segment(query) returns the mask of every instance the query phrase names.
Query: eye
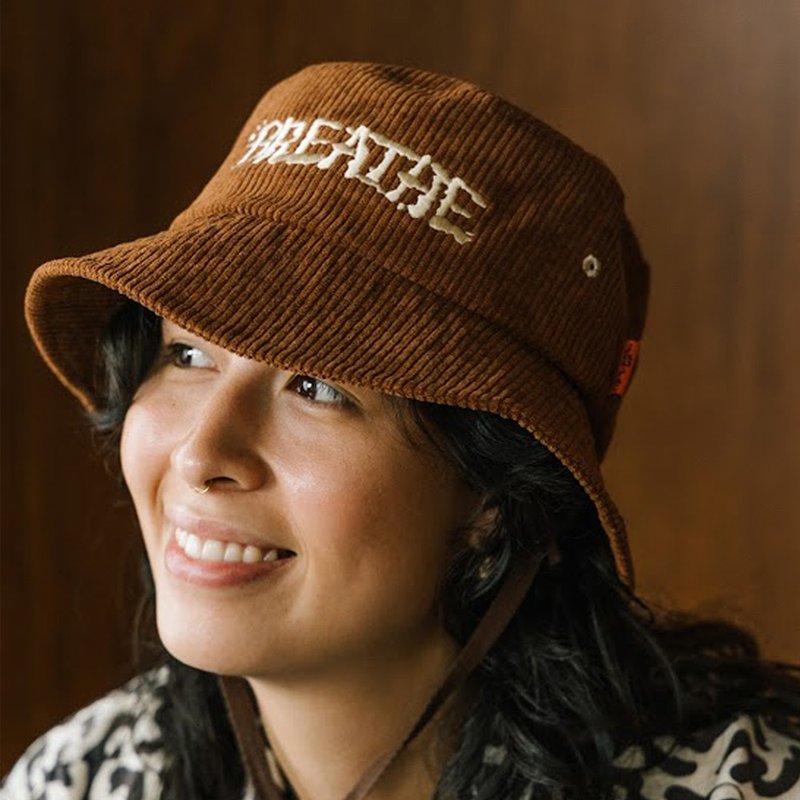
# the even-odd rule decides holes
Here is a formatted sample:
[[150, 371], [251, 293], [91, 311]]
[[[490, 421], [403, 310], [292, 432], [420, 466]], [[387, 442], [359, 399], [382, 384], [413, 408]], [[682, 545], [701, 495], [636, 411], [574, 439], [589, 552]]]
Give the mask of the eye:
[[352, 404], [345, 395], [326, 383], [314, 377], [305, 375], [295, 375], [289, 383], [287, 388], [294, 388], [296, 393], [314, 403], [322, 405], [339, 406], [344, 407]]
[[174, 366], [185, 369], [194, 367], [207, 368], [214, 366], [213, 362], [208, 355], [198, 347], [178, 342], [173, 342], [166, 347], [166, 360]]

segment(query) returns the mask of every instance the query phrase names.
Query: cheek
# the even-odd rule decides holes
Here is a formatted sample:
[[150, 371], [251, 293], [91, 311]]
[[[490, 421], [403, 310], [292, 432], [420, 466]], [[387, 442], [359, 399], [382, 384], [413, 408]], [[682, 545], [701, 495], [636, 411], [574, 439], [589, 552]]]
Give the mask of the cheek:
[[377, 445], [374, 441], [360, 446], [351, 446], [337, 458], [332, 458], [323, 465], [318, 460], [306, 464], [295, 471], [288, 489], [294, 499], [290, 505], [295, 510], [294, 529], [306, 536], [309, 552], [321, 573], [335, 563], [329, 574], [345, 575], [353, 584], [378, 590], [382, 587], [411, 591], [414, 586], [435, 588], [450, 547], [451, 533], [461, 520], [462, 507], [453, 478], [411, 451]]
[[120, 444], [120, 456], [122, 472], [139, 518], [144, 533], [149, 527], [148, 522], [154, 513], [159, 481], [164, 475], [169, 463], [170, 442], [169, 435], [174, 429], [166, 415], [155, 410], [145, 403], [134, 403], [127, 412], [123, 425]]

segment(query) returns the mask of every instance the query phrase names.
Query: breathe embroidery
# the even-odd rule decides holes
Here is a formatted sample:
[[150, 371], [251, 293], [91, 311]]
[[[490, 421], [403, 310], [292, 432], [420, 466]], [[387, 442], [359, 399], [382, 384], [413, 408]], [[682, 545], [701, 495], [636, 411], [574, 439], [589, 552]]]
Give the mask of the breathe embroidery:
[[459, 177], [450, 175], [446, 169], [429, 155], [419, 155], [409, 148], [361, 125], [357, 127], [347, 126], [335, 121], [319, 118], [309, 122], [288, 117], [283, 120], [273, 120], [260, 122], [247, 139], [247, 150], [235, 166], [266, 163], [271, 165], [283, 163], [312, 165], [327, 170], [334, 166], [344, 166], [344, 177], [357, 180], [368, 185], [415, 219], [425, 219], [431, 228], [449, 234], [460, 244], [471, 242], [475, 233], [464, 228], [465, 220], [471, 220], [479, 210], [487, 207], [487, 201]]

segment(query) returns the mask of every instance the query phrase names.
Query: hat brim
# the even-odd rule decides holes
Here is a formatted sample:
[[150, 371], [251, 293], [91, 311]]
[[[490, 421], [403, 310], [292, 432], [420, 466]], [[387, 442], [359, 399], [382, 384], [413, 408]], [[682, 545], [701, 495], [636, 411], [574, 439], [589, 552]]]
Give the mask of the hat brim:
[[[513, 332], [342, 246], [328, 242], [282, 220], [229, 212], [199, 217], [165, 231], [83, 257], [50, 261], [34, 272], [26, 296], [26, 318], [37, 346], [56, 375], [87, 408], [96, 407], [96, 360], [100, 338], [114, 313], [128, 297], [167, 319], [235, 353], [285, 369], [360, 386], [393, 395], [493, 412], [523, 426], [564, 463], [594, 502], [612, 548], [620, 577], [632, 586], [632, 565], [622, 519], [603, 485], [591, 427], [578, 392], [555, 365], [523, 345]], [[454, 355], [469, 352], [469, 359]]]

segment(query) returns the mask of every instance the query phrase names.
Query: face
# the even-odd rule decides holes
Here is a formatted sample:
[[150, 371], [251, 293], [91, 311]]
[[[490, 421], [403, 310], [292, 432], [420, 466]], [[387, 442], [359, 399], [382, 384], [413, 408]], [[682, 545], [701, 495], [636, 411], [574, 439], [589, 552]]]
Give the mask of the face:
[[124, 422], [121, 450], [123, 472], [137, 512], [156, 585], [157, 624], [163, 643], [179, 660], [207, 671], [288, 680], [327, 671], [415, 658], [427, 649], [453, 646], [442, 627], [436, 594], [458, 530], [471, 517], [478, 499], [442, 459], [409, 443], [384, 394], [349, 385], [325, 382], [240, 357], [164, 321], [162, 350], [154, 367], [136, 395]]

